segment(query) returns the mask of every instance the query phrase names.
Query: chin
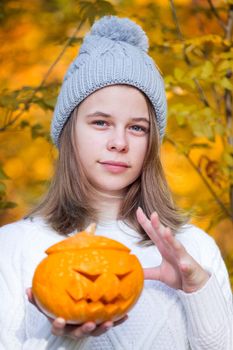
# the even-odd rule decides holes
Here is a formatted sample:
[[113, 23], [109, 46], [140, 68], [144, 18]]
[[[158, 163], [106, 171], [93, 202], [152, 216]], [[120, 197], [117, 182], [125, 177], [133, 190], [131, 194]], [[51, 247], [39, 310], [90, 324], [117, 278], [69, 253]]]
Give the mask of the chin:
[[97, 189], [98, 188], [104, 191], [116, 191], [120, 192], [124, 191], [124, 189], [129, 185], [128, 181], [127, 183], [119, 184], [120, 183], [116, 184], [109, 184], [109, 182], [107, 186], [106, 187], [106, 182], [104, 186], [100, 184], [97, 185]]

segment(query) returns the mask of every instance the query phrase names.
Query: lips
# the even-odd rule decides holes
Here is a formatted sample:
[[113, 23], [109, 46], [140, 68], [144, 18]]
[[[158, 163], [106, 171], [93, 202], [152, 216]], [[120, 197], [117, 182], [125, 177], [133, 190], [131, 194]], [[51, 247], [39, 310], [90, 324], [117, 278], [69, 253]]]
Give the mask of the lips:
[[105, 164], [115, 166], [123, 167], [125, 168], [129, 168], [129, 165], [128, 164], [124, 162], [110, 161], [103, 161], [99, 162], [101, 164]]

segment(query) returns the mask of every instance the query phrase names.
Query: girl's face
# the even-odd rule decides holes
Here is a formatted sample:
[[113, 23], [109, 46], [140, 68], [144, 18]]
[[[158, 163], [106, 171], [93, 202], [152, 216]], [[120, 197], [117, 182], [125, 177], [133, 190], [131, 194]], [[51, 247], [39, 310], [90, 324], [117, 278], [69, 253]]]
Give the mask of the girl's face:
[[82, 166], [88, 179], [96, 189], [107, 194], [114, 195], [122, 195], [127, 186], [134, 182], [140, 174], [147, 149], [149, 136], [149, 115], [146, 100], [143, 94], [137, 89], [133, 87], [124, 85], [116, 85], [103, 88], [95, 92], [89, 96], [79, 105], [78, 109], [75, 132], [77, 149]]

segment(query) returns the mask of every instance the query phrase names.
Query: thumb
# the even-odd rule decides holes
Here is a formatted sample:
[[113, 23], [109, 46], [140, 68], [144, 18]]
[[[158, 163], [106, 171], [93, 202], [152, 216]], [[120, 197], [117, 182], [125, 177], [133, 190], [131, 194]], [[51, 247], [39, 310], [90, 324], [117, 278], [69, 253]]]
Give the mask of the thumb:
[[195, 267], [192, 266], [192, 264], [185, 262], [181, 262], [179, 265], [180, 271], [183, 277], [183, 278], [187, 279], [191, 279], [192, 278], [194, 273], [195, 273]]
[[145, 268], [143, 269], [144, 275], [144, 279], [149, 280], [147, 279], [154, 280], [160, 280], [160, 267], [155, 267], [151, 268]]
[[27, 295], [29, 302], [33, 303], [34, 299], [33, 301], [32, 289], [33, 288], [30, 287], [26, 288], [25, 293]]
[[181, 275], [182, 281], [182, 288], [185, 292], [189, 293], [194, 292], [202, 288], [208, 280], [210, 276], [210, 274], [202, 268], [201, 268], [199, 264], [193, 265], [189, 263], [183, 263], [181, 264], [180, 265], [180, 269], [182, 276]]

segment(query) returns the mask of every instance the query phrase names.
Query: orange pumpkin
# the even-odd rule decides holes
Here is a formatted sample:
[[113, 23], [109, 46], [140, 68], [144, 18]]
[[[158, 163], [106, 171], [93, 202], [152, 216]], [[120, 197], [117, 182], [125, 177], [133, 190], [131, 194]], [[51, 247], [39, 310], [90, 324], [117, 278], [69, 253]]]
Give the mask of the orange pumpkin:
[[115, 321], [121, 318], [131, 309], [138, 299], [143, 287], [143, 271], [140, 263], [136, 256], [131, 254], [129, 249], [122, 244], [112, 239], [101, 236], [94, 236], [95, 224], [92, 224], [89, 228], [50, 247], [46, 251], [48, 257], [44, 258], [37, 267], [33, 276], [32, 291], [38, 305], [49, 317], [63, 317], [67, 323], [76, 324], [81, 324], [88, 321], [93, 321], [99, 324], [105, 321], [110, 320]]

